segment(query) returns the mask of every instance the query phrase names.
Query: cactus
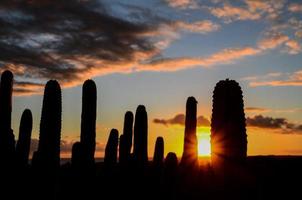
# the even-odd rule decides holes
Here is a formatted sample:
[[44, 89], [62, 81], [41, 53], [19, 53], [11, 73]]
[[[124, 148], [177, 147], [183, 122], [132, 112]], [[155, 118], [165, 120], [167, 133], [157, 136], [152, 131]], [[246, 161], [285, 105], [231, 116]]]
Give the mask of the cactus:
[[126, 163], [127, 157], [125, 146], [125, 135], [121, 135], [120, 137], [119, 144], [119, 163], [123, 165], [124, 164]]
[[15, 141], [13, 131], [11, 128], [11, 120], [12, 104], [12, 100], [13, 78], [13, 73], [7, 70], [2, 73], [1, 79], [0, 90], [0, 150], [1, 158], [6, 164], [6, 162], [10, 162], [14, 159], [15, 147]]
[[26, 166], [28, 164], [28, 160], [30, 148], [31, 137], [33, 120], [31, 111], [29, 109], [25, 109], [22, 115], [20, 123], [19, 132], [19, 136], [16, 147], [16, 155], [18, 164], [22, 166]]
[[104, 161], [105, 165], [110, 166], [115, 165], [117, 162], [117, 158], [118, 140], [118, 130], [114, 129], [112, 129], [109, 136], [106, 146], [105, 151], [105, 156]]
[[153, 159], [153, 165], [156, 167], [161, 168], [163, 166], [164, 152], [164, 141], [162, 137], [157, 137], [156, 143], [155, 146], [154, 154]]
[[61, 89], [59, 83], [55, 80], [51, 80], [47, 82], [45, 87], [43, 101], [42, 111], [40, 125], [40, 130], [38, 150], [36, 156], [36, 162], [35, 162], [38, 166], [43, 168], [54, 169], [58, 167], [60, 163], [60, 148], [61, 126], [61, 113], [62, 109], [61, 96]]
[[246, 158], [247, 154], [247, 140], [245, 118], [243, 100], [242, 92], [241, 88], [237, 82], [233, 80], [226, 79], [218, 82], [215, 87], [213, 94], [213, 104], [211, 126], [211, 136], [212, 158], [212, 163], [218, 165], [227, 160], [237, 162], [244, 162]]
[[147, 113], [145, 109], [145, 106], [141, 105], [140, 104], [137, 108], [135, 116], [134, 133], [134, 148], [133, 152], [134, 156], [134, 160], [136, 164], [142, 167], [146, 165], [148, 161], [147, 142], [148, 144], [148, 126]]
[[197, 120], [197, 102], [194, 97], [190, 97], [187, 99], [186, 108], [185, 128], [184, 139], [184, 145], [183, 154], [181, 160], [181, 165], [184, 166], [196, 166], [197, 163], [198, 165], [197, 140], [196, 132]]
[[71, 162], [72, 166], [76, 167], [74, 168], [79, 168], [81, 166], [82, 162], [82, 160], [81, 160], [83, 157], [82, 152], [83, 154], [82, 148], [82, 144], [79, 142], [75, 142], [72, 147], [72, 155]]
[[96, 132], [96, 111], [97, 91], [96, 86], [94, 81], [92, 80], [86, 80], [83, 85], [82, 92], [82, 105], [81, 126], [81, 131], [80, 142], [82, 143], [83, 159], [86, 165], [90, 166], [94, 164], [94, 157], [96, 141], [95, 142]]
[[122, 165], [123, 164], [129, 163], [131, 156], [132, 139], [133, 131], [133, 114], [131, 111], [127, 111], [125, 114], [124, 121], [123, 133], [120, 137], [119, 156], [119, 161]]

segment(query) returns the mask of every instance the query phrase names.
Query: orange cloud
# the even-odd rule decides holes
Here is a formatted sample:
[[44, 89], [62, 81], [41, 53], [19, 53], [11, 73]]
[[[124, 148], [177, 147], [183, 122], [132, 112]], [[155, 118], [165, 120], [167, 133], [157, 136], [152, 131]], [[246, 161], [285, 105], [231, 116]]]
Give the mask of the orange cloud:
[[183, 21], [177, 21], [174, 23], [176, 28], [181, 29], [192, 32], [199, 33], [206, 33], [218, 30], [220, 27], [220, 25], [216, 24], [209, 20], [201, 20], [203, 21], [198, 21], [191, 23], [187, 23]]
[[194, 9], [198, 8], [198, 5], [196, 1], [194, 0], [165, 0], [168, 5], [174, 8], [185, 9], [187, 8]]
[[274, 19], [281, 15], [282, 9], [286, 3], [282, 0], [268, 0], [264, 1], [260, 0], [244, 0], [243, 5], [239, 6], [235, 6], [229, 3], [224, 3], [222, 7], [210, 7], [208, 8], [210, 12], [210, 13], [219, 18], [223, 18], [226, 22], [230, 22], [238, 20], [258, 20], [264, 17], [268, 19]]
[[295, 40], [288, 40], [285, 44], [288, 48], [288, 53], [291, 54], [297, 54], [301, 52], [301, 47], [300, 43]]
[[293, 3], [289, 5], [288, 10], [292, 12], [302, 12], [302, 4], [294, 3]]
[[173, 58], [169, 58], [151, 61], [150, 63], [140, 65], [137, 68], [138, 71], [175, 71], [196, 66], [208, 67], [213, 65], [220, 64], [230, 63], [236, 60], [249, 56], [255, 55], [260, 53], [261, 51], [257, 49], [250, 47], [245, 47], [241, 48], [236, 48], [224, 49], [221, 51], [213, 54], [207, 57], [191, 58], [193, 57]]
[[271, 35], [263, 39], [258, 42], [258, 47], [261, 49], [265, 50], [269, 49], [273, 49], [283, 44], [289, 40], [289, 37], [283, 34], [277, 33], [272, 35]]
[[270, 109], [258, 107], [246, 107], [245, 110], [246, 112], [257, 113], [269, 112], [270, 110]]
[[248, 84], [252, 87], [267, 86], [302, 86], [302, 71], [300, 70], [288, 75], [289, 74], [284, 74], [285, 77], [283, 77], [288, 79], [276, 80], [265, 81], [257, 80], [252, 81]]

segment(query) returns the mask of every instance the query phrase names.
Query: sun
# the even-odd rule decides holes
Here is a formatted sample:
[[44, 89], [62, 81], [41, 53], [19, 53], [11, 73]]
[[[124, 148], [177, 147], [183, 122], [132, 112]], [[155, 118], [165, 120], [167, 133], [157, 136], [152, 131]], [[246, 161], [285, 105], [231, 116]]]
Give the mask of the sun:
[[198, 155], [201, 157], [207, 157], [211, 155], [211, 150], [210, 135], [209, 130], [202, 130], [198, 132]]

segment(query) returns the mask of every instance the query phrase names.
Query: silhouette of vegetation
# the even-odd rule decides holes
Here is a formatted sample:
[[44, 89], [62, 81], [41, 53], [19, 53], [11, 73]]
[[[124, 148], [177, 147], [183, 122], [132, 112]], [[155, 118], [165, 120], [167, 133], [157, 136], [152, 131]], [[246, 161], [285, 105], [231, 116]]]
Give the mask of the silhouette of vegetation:
[[155, 148], [154, 152], [153, 161], [153, 165], [157, 168], [161, 168], [163, 166], [164, 156], [164, 141], [163, 137], [158, 137], [156, 140]]
[[233, 80], [226, 79], [218, 82], [215, 87], [213, 94], [213, 105], [211, 125], [211, 136], [212, 158], [213, 165], [219, 167], [227, 167], [228, 162], [235, 163], [244, 163], [246, 159], [247, 155], [247, 140], [245, 118], [243, 101], [243, 97], [241, 88], [237, 82]]
[[31, 111], [29, 109], [25, 109], [22, 115], [20, 123], [19, 132], [19, 137], [16, 146], [16, 157], [17, 161], [20, 166], [27, 166], [28, 162], [30, 149], [31, 137], [33, 120]]
[[[6, 71], [2, 73], [0, 88], [0, 153], [3, 158], [0, 168], [1, 197], [14, 197], [22, 199], [92, 199], [101, 194], [105, 197], [116, 199], [154, 199], [158, 198], [169, 199], [205, 199], [209, 200], [222, 199], [261, 199], [299, 199], [300, 193], [300, 185], [295, 182], [302, 178], [302, 156], [247, 156], [247, 143], [242, 91], [238, 83], [232, 80], [224, 80], [217, 83], [213, 96], [213, 108], [211, 130], [212, 156], [213, 162], [199, 165], [197, 155], [196, 121], [197, 111], [197, 102], [194, 97], [189, 97], [186, 106], [184, 149], [180, 164], [175, 152], [169, 152], [164, 160], [164, 137], [157, 137], [152, 161], [148, 162], [148, 122], [146, 108], [142, 105], [138, 106], [136, 111], [134, 129], [133, 124], [134, 119], [132, 112], [127, 111], [125, 115], [123, 134], [119, 138], [118, 129], [112, 129], [106, 145], [104, 161], [94, 161], [95, 142], [96, 102], [96, 87], [93, 81], [89, 80], [83, 84], [83, 98], [81, 132], [81, 141], [73, 143], [71, 161], [60, 165], [61, 99], [61, 89], [57, 81], [51, 80], [45, 86], [42, 109], [38, 150], [34, 152], [31, 165], [28, 161], [33, 119], [31, 111], [27, 109], [22, 114], [19, 133], [19, 139], [15, 149], [13, 133], [11, 129], [11, 114], [12, 86], [13, 76], [11, 72]], [[119, 164], [117, 159], [119, 149]]]
[[187, 100], [186, 107], [185, 127], [184, 142], [184, 148], [183, 153], [180, 164], [185, 167], [195, 167], [198, 163], [198, 155], [197, 144], [198, 146], [196, 133], [197, 119], [197, 102], [195, 98], [190, 96]]
[[133, 133], [133, 114], [131, 111], [127, 111], [125, 114], [124, 121], [123, 133], [120, 137], [120, 138], [119, 159], [120, 163], [129, 164], [129, 163], [131, 159], [131, 152]]
[[13, 73], [7, 70], [2, 73], [0, 87], [0, 154], [2, 159], [4, 163], [9, 165], [13, 163], [15, 154], [15, 141], [13, 131], [11, 128], [11, 122], [12, 104], [12, 100], [13, 78]]
[[144, 105], [139, 105], [137, 108], [135, 116], [134, 133], [134, 147], [133, 152], [134, 160], [137, 165], [141, 167], [146, 166], [146, 165], [148, 161], [148, 153], [147, 149], [148, 139], [148, 124], [147, 113]]
[[39, 143], [38, 148], [35, 159], [38, 159], [34, 162], [38, 168], [54, 170], [58, 168], [60, 164], [60, 149], [61, 127], [62, 104], [61, 97], [61, 89], [59, 83], [55, 80], [51, 80], [47, 82], [45, 87], [43, 101], [41, 119], [40, 124], [40, 128]]
[[93, 80], [86, 80], [83, 85], [82, 92], [82, 105], [81, 126], [81, 139], [80, 141], [82, 145], [83, 157], [82, 159], [84, 163], [87, 167], [91, 166], [90, 167], [94, 165], [94, 157], [95, 149], [96, 141], [95, 143], [96, 131], [96, 110], [97, 104], [96, 106], [97, 98], [97, 91], [95, 83]]
[[112, 166], [117, 164], [117, 160], [118, 144], [118, 130], [114, 129], [112, 129], [109, 136], [107, 144], [105, 150], [104, 164], [108, 166]]

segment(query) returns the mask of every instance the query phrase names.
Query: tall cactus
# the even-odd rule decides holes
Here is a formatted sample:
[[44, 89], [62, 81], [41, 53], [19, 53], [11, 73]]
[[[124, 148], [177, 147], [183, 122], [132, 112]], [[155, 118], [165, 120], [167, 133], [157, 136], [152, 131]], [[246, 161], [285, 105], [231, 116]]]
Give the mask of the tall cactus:
[[119, 141], [119, 163], [123, 165], [126, 164], [127, 160], [127, 154], [125, 146], [126, 141], [125, 140], [125, 135], [121, 135]]
[[13, 73], [7, 70], [2, 73], [0, 87], [0, 150], [1, 158], [5, 163], [13, 160], [14, 153], [15, 149], [15, 141], [13, 131], [11, 128], [11, 120], [12, 104], [12, 100], [13, 78]]
[[246, 158], [247, 154], [247, 140], [245, 118], [244, 110], [243, 97], [241, 88], [237, 82], [233, 80], [225, 79], [227, 80], [222, 80], [217, 83], [214, 90], [213, 95], [212, 122], [211, 120], [211, 137], [212, 159], [214, 165], [218, 165], [225, 161], [243, 162]]
[[43, 168], [54, 169], [58, 167], [60, 163], [60, 148], [61, 126], [62, 103], [61, 100], [61, 89], [59, 83], [55, 80], [51, 80], [46, 83], [44, 93], [43, 102], [40, 125], [40, 130], [38, 150], [36, 155], [37, 161], [33, 162]]
[[93, 165], [94, 163], [94, 159], [96, 140], [95, 142], [96, 134], [96, 123], [97, 91], [95, 83], [93, 80], [86, 80], [83, 85], [82, 92], [82, 105], [81, 126], [81, 132], [80, 141], [82, 145], [83, 155], [83, 159], [86, 165]]
[[118, 140], [118, 130], [114, 129], [112, 129], [109, 136], [106, 146], [105, 151], [105, 156], [104, 161], [105, 165], [110, 166], [115, 165], [117, 162], [117, 158]]
[[154, 154], [153, 159], [153, 165], [156, 167], [161, 167], [163, 166], [164, 152], [164, 141], [163, 137], [157, 137], [156, 143], [155, 146]]
[[25, 109], [22, 115], [20, 123], [19, 132], [19, 136], [16, 147], [16, 156], [18, 164], [22, 166], [26, 166], [28, 163], [28, 159], [30, 150], [30, 146], [32, 129], [33, 120], [31, 111], [29, 109]]
[[133, 132], [133, 114], [131, 111], [127, 111], [125, 114], [124, 120], [123, 135], [121, 135], [121, 139], [120, 141], [121, 147], [120, 152], [121, 150], [120, 157], [121, 155], [120, 159], [123, 163], [123, 160], [127, 162], [129, 162], [130, 158], [132, 144]]
[[186, 108], [185, 128], [184, 139], [184, 145], [183, 154], [181, 160], [181, 165], [184, 166], [192, 166], [192, 167], [198, 164], [197, 141], [196, 131], [197, 121], [197, 102], [195, 98], [194, 97], [190, 97], [187, 99]]
[[134, 152], [133, 150], [134, 158], [136, 164], [142, 167], [146, 165], [148, 161], [148, 153], [147, 149], [148, 139], [148, 124], [147, 113], [144, 105], [139, 105], [137, 108], [135, 116], [134, 133]]

